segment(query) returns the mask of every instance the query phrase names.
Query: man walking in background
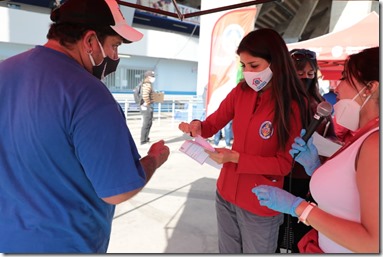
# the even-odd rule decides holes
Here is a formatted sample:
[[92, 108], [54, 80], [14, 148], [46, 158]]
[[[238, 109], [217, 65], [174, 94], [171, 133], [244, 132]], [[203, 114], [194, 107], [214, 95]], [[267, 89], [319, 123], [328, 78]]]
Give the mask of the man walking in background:
[[154, 83], [155, 79], [155, 75], [154, 71], [149, 70], [144, 73], [144, 77], [141, 88], [141, 91], [143, 102], [140, 107], [141, 115], [142, 113], [143, 122], [141, 130], [141, 145], [144, 144], [149, 143], [150, 140], [149, 135], [153, 120], [153, 106], [152, 108], [153, 99], [152, 95], [154, 91], [153, 92], [153, 88], [152, 84]]

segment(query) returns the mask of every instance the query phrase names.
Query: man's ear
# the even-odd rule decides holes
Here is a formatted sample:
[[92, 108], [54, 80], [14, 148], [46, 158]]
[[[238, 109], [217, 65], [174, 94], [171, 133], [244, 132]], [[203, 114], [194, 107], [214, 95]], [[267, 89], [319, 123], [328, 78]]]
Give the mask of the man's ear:
[[89, 30], [84, 35], [82, 39], [82, 44], [85, 51], [89, 53], [89, 52], [93, 52], [93, 44], [96, 43], [96, 39], [97, 39], [95, 31]]

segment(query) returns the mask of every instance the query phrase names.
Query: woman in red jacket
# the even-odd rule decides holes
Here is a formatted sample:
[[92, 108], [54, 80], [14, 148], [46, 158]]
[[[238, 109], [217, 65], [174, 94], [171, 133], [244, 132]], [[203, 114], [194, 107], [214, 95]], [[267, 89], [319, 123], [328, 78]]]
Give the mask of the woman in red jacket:
[[210, 157], [218, 163], [223, 164], [217, 183], [216, 209], [218, 223], [219, 253], [274, 253], [277, 245], [278, 230], [283, 221], [283, 215], [260, 205], [258, 200], [252, 196], [251, 189], [256, 185], [268, 185], [283, 188], [284, 176], [291, 172], [292, 158], [289, 154], [288, 150], [294, 139], [299, 134], [302, 127], [306, 127], [311, 114], [307, 105], [307, 96], [295, 71], [293, 63], [285, 43], [280, 35], [272, 29], [259, 29], [251, 32], [242, 39], [237, 50], [242, 65], [244, 78], [227, 96], [221, 103], [218, 109], [203, 121], [195, 120], [189, 123], [182, 122], [179, 126], [180, 130], [193, 136], [200, 135], [205, 138], [211, 137], [226, 125], [229, 121], [233, 120], [232, 128], [235, 138], [232, 146], [232, 150], [224, 148], [216, 148], [216, 152], [209, 152]]

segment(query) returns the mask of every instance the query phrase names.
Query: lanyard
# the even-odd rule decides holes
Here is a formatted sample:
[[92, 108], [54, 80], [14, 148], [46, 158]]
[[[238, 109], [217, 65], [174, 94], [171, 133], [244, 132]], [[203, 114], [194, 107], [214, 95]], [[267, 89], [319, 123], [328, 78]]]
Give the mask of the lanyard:
[[334, 158], [337, 155], [344, 150], [354, 142], [366, 133], [373, 129], [374, 128], [379, 127], [379, 117], [376, 118], [368, 122], [364, 127], [357, 130], [353, 137], [347, 141], [345, 143], [342, 147], [329, 158], [327, 160]]

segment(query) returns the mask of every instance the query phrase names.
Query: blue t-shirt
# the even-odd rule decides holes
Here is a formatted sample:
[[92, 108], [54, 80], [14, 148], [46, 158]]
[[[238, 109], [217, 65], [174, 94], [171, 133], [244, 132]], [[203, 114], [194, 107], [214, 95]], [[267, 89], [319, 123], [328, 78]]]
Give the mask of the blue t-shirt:
[[5, 253], [105, 253], [108, 246], [115, 207], [104, 202], [101, 198], [112, 196], [143, 187], [145, 183], [145, 174], [139, 161], [140, 157], [120, 107], [103, 83], [87, 71], [73, 59], [61, 53], [38, 45], [36, 48], [10, 58], [0, 63], [0, 186], [0, 252]]
[[[323, 95], [324, 99], [328, 102], [333, 106], [336, 104], [336, 99], [337, 95], [332, 91], [329, 91], [329, 92]], [[332, 109], [332, 113], [331, 114], [335, 113], [334, 112], [334, 109]]]

